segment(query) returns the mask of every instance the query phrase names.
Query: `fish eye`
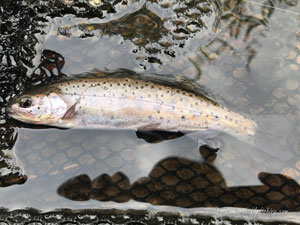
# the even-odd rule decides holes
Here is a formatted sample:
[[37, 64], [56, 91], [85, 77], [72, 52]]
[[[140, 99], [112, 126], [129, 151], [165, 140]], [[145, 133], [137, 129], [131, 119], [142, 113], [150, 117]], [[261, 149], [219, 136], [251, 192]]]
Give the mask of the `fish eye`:
[[24, 97], [20, 99], [20, 103], [19, 103], [22, 108], [27, 108], [31, 106], [32, 104], [32, 100], [28, 97]]

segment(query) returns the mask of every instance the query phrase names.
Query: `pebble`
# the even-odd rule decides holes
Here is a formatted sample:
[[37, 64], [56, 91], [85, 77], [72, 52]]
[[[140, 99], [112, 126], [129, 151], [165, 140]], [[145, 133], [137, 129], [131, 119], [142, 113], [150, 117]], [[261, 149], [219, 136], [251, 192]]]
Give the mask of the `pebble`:
[[283, 88], [278, 88], [273, 91], [273, 96], [278, 99], [281, 99], [286, 97], [287, 96], [286, 93], [285, 93]]
[[246, 73], [245, 68], [240, 67], [240, 68], [235, 69], [233, 72], [233, 76], [237, 78], [241, 78], [241, 77], [245, 76]]
[[300, 85], [299, 81], [295, 80], [288, 80], [286, 83], [285, 88], [286, 86], [287, 90], [292, 91], [296, 90], [299, 86]]
[[135, 150], [127, 149], [121, 152], [121, 156], [124, 160], [129, 161], [135, 159], [135, 155], [136, 155], [134, 151]]
[[68, 157], [74, 158], [78, 156], [82, 153], [82, 149], [80, 147], [76, 146], [74, 146], [67, 150], [67, 153]]
[[90, 165], [94, 163], [95, 162], [95, 158], [88, 154], [83, 154], [85, 155], [81, 155], [78, 159], [78, 162], [83, 165]]
[[96, 138], [89, 138], [84, 142], [82, 144], [83, 149], [88, 150], [92, 149], [99, 148], [100, 141]]
[[299, 65], [300, 63], [300, 56], [298, 56], [296, 60]]
[[39, 141], [39, 142], [33, 145], [32, 148], [34, 150], [39, 150], [44, 148], [47, 144], [47, 143], [43, 141]]
[[279, 102], [281, 103], [277, 103], [274, 107], [275, 112], [281, 114], [286, 113], [288, 111], [289, 107], [289, 106], [288, 104], [284, 102]]
[[290, 67], [293, 71], [298, 71], [299, 70], [299, 66], [296, 64], [291, 64]]
[[287, 57], [288, 60], [294, 59], [297, 55], [297, 52], [293, 50], [294, 51], [291, 51]]
[[112, 168], [118, 168], [122, 166], [123, 165], [123, 161], [120, 157], [116, 155], [116, 156], [111, 157], [107, 159], [106, 158], [106, 163]]
[[66, 149], [71, 146], [71, 144], [68, 139], [66, 140], [67, 139], [64, 139], [60, 140], [57, 144], [57, 149], [60, 150]]
[[292, 95], [294, 96], [289, 96], [287, 99], [288, 103], [291, 105], [299, 105], [300, 103], [300, 95]]
[[95, 169], [93, 170], [97, 171], [101, 171], [101, 174], [106, 173], [108, 173], [110, 170], [108, 166], [106, 164], [102, 163], [95, 163]]
[[56, 149], [54, 146], [48, 146], [42, 150], [41, 153], [43, 157], [47, 157], [51, 156], [56, 153], [57, 150]]
[[101, 148], [97, 150], [97, 152], [93, 155], [97, 158], [100, 159], [104, 159], [108, 157], [111, 152], [112, 151], [110, 151], [106, 148], [105, 147], [101, 147]]
[[234, 49], [240, 49], [244, 46], [244, 42], [241, 40], [237, 39], [233, 41], [232, 42], [231, 44]]
[[67, 161], [68, 161], [65, 155], [66, 154], [60, 153], [57, 154], [52, 157], [52, 161], [54, 165], [61, 165]]

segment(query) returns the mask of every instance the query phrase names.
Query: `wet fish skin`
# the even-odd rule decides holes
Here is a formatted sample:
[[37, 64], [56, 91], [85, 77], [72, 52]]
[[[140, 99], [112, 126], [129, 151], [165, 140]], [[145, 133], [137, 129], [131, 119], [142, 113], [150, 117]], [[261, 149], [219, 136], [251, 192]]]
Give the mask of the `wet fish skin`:
[[[29, 123], [44, 124], [54, 126], [70, 128], [74, 127], [79, 128], [92, 128], [150, 130], [179, 131], [193, 131], [209, 129], [213, 129], [227, 132], [234, 135], [253, 136], [257, 125], [254, 121], [248, 119], [243, 116], [220, 105], [209, 98], [176, 88], [154, 83], [147, 81], [128, 78], [83, 78], [55, 83], [46, 87], [42, 87], [19, 98], [11, 105], [10, 112], [13, 118]], [[32, 106], [25, 108], [20, 106], [20, 99], [25, 97], [32, 99]]]

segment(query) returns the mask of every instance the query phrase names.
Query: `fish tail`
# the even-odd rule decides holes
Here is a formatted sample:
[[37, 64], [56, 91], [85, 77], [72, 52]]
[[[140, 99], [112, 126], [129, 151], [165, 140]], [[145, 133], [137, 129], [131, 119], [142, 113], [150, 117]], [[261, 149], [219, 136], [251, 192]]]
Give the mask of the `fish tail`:
[[[290, 159], [294, 156], [292, 149], [292, 142], [297, 142], [298, 138], [297, 137], [296, 126], [285, 117], [280, 115], [263, 115], [265, 116], [260, 116], [256, 118], [257, 126], [256, 131], [251, 141], [253, 146], [275, 157], [286, 161]], [[299, 142], [295, 144], [299, 146]]]

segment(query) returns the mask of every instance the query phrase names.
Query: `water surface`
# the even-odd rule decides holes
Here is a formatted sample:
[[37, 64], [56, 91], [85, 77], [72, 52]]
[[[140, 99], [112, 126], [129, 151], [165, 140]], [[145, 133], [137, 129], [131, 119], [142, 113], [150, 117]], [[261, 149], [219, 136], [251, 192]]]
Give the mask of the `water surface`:
[[[38, 129], [11, 121], [6, 117], [3, 126], [3, 155], [11, 154], [13, 159], [6, 159], [3, 165], [13, 164], [0, 170], [4, 182], [0, 191], [2, 206], [12, 209], [30, 207], [46, 210], [58, 208], [106, 208], [164, 210], [182, 210], [193, 213], [194, 208], [221, 207], [225, 206], [294, 211], [299, 211], [299, 147], [298, 140], [299, 132], [300, 80], [298, 75], [300, 66], [299, 1], [267, 1], [263, 2], [241, 1], [173, 1], [130, 1], [113, 5], [114, 12], [100, 5], [96, 12], [90, 14], [79, 11], [60, 11], [48, 6], [49, 10], [42, 11], [39, 17], [46, 18], [44, 22], [36, 25], [42, 32], [35, 34], [39, 41], [31, 45], [32, 57], [25, 61], [26, 51], [15, 65], [3, 56], [2, 65], [7, 68], [23, 65], [25, 74], [15, 79], [9, 78], [9, 69], [1, 81], [10, 85], [12, 92], [1, 93], [4, 103], [32, 83], [49, 82], [50, 78], [64, 74], [68, 76], [90, 72], [94, 69], [111, 71], [122, 68], [141, 73], [154, 73], [166, 76], [185, 77], [193, 80], [202, 86], [221, 103], [233, 110], [261, 122], [261, 130], [280, 135], [261, 142], [260, 149], [223, 133], [215, 141], [222, 143], [217, 155], [205, 150], [199, 151], [198, 143], [185, 136], [175, 139], [152, 144], [136, 137], [135, 132], [127, 131]], [[272, 151], [270, 139], [285, 146], [280, 152]], [[45, 49], [54, 51], [53, 56], [59, 54], [64, 58], [55, 58], [41, 52]], [[269, 129], [263, 122], [274, 116]], [[162, 189], [157, 188], [155, 181], [163, 185]], [[18, 174], [22, 181], [15, 179], [14, 174]], [[213, 158], [205, 158], [206, 154], [211, 154]], [[33, 31], [27, 35], [34, 37]], [[259, 193], [259, 189], [269, 189]], [[283, 159], [282, 154], [289, 157]]]

